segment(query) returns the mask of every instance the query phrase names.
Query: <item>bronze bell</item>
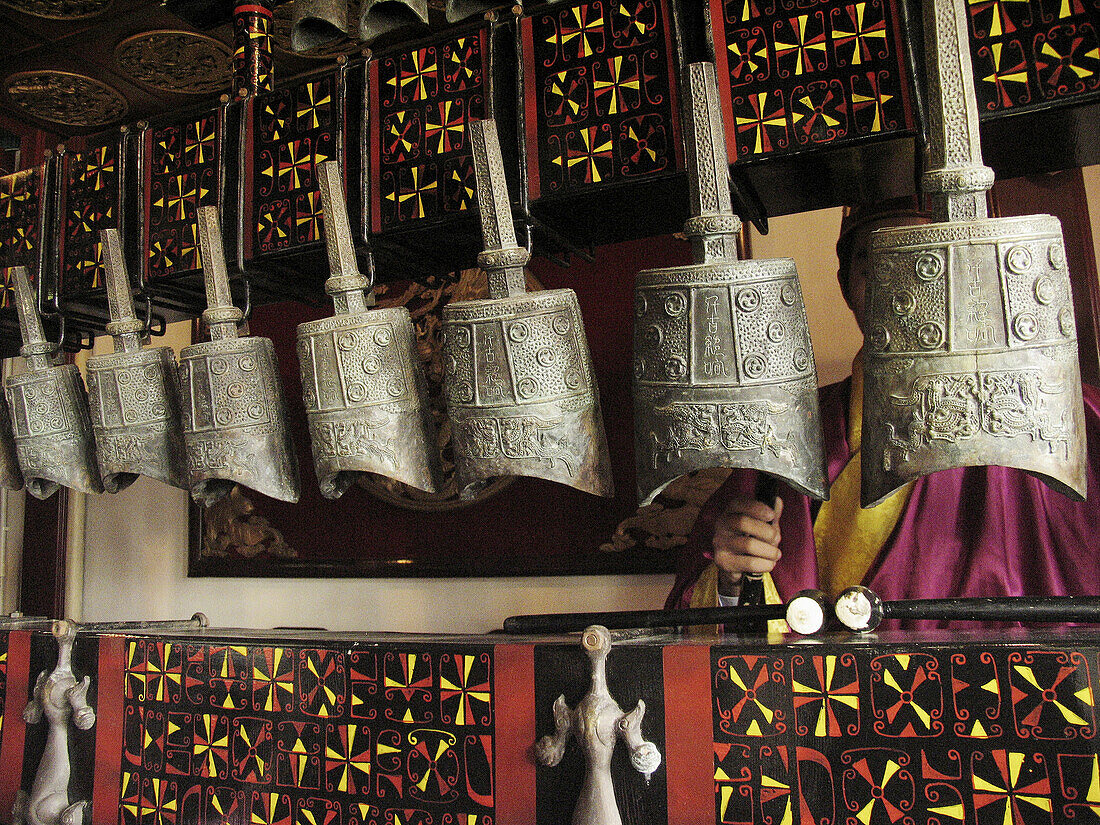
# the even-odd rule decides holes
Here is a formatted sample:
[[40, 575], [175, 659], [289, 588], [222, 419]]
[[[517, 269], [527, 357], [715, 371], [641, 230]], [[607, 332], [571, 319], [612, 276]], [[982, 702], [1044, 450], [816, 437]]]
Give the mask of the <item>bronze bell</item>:
[[929, 0], [925, 5], [925, 47], [930, 87], [928, 160], [922, 186], [932, 202], [936, 223], [872, 231], [866, 298], [861, 504], [872, 507], [906, 482], [938, 470], [976, 465], [1000, 465], [1028, 471], [1072, 498], [1083, 499], [1086, 488], [1085, 439], [1074, 313], [1060, 221], [1048, 215], [989, 219], [985, 195], [995, 177], [982, 161], [965, 8], [961, 0]]
[[298, 325], [297, 347], [315, 467], [322, 495], [329, 499], [341, 496], [359, 473], [377, 473], [429, 492], [439, 488], [440, 464], [433, 423], [426, 403], [426, 383], [416, 353], [415, 329], [407, 307], [367, 310], [374, 304], [373, 279], [359, 273], [343, 194], [342, 175], [337, 161], [326, 161], [317, 166], [331, 276], [325, 283], [325, 290], [334, 300], [335, 316]]
[[105, 258], [107, 296], [111, 321], [105, 329], [114, 339], [114, 354], [90, 356], [87, 363], [87, 382], [98, 464], [105, 489], [113, 493], [126, 488], [141, 474], [188, 490], [187, 462], [180, 422], [178, 378], [174, 351], [168, 347], [141, 347], [146, 325], [135, 316], [118, 230], [110, 228], [100, 232]]
[[827, 499], [828, 484], [818, 408], [816, 368], [795, 263], [790, 259], [738, 261], [736, 242], [742, 223], [731, 208], [726, 147], [713, 64], [696, 62], [689, 67], [689, 105], [684, 108], [691, 214], [683, 229], [693, 246], [695, 264], [639, 272], [635, 288], [634, 367], [635, 448], [639, 499], [646, 504], [677, 476], [706, 467], [754, 468], [780, 479], [813, 498]]
[[613, 495], [607, 446], [583, 323], [576, 294], [568, 289], [526, 293], [524, 269], [531, 253], [517, 245], [495, 121], [481, 120], [469, 124], [485, 250], [477, 261], [488, 277], [490, 299], [453, 303], [443, 308], [444, 395], [451, 420], [458, 488], [463, 497], [473, 496], [479, 483], [500, 475], [539, 476], [602, 496]]
[[360, 39], [368, 45], [382, 35], [411, 28], [425, 28], [429, 21], [427, 0], [363, 0], [359, 28]]
[[181, 409], [192, 499], [207, 506], [226, 496], [237, 483], [278, 500], [296, 502], [300, 494], [297, 458], [285, 420], [285, 404], [273, 345], [270, 339], [259, 337], [237, 337], [237, 326], [244, 313], [232, 303], [217, 207], [210, 206], [197, 209], [198, 237], [208, 305], [201, 318], [210, 330], [210, 341], [189, 345], [180, 352]]
[[291, 32], [291, 47], [295, 52], [309, 51], [323, 46], [346, 35], [348, 31], [348, 0], [296, 0], [293, 6]]
[[104, 491], [96, 462], [94, 438], [84, 383], [76, 366], [60, 362], [59, 345], [46, 340], [26, 268], [18, 265], [11, 270], [23, 342], [20, 353], [26, 360], [27, 371], [6, 379], [5, 392], [11, 415], [18, 460], [29, 493], [39, 499], [48, 498], [62, 485], [84, 493], [100, 493]]
[[6, 399], [0, 393], [0, 486], [13, 490], [23, 489], [24, 483], [22, 472], [19, 466], [9, 407]]
[[[445, 15], [447, 23], [455, 23], [478, 14], [482, 14], [495, 8], [500, 8], [502, 4], [499, 0], [446, 0], [445, 9]], [[518, 2], [512, 5], [522, 7], [522, 3]]]

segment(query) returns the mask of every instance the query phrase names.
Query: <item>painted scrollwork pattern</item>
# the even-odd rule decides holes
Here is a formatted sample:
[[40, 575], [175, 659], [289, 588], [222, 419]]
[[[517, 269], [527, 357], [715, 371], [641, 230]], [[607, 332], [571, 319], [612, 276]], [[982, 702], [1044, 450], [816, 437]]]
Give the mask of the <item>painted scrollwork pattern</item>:
[[527, 120], [528, 144], [536, 153], [529, 161], [531, 196], [577, 191], [629, 179], [675, 171], [678, 167], [678, 124], [674, 104], [670, 7], [664, 0], [590, 0], [556, 5], [522, 20], [526, 67], [524, 81], [528, 106], [535, 114]]
[[494, 820], [496, 788], [493, 754], [495, 728], [492, 647], [454, 646], [412, 650], [391, 645], [360, 650], [327, 646], [224, 644], [130, 638], [125, 651], [123, 752], [118, 825], [160, 822], [343, 823], [350, 825], [444, 822], [486, 825]]
[[120, 219], [121, 203], [122, 160], [119, 150], [119, 137], [110, 135], [101, 145], [93, 146], [82, 152], [66, 154], [64, 159], [62, 200], [63, 208], [63, 230], [59, 245], [62, 277], [60, 289], [64, 296], [80, 295], [103, 287], [105, 282], [104, 254], [98, 232], [104, 228], [116, 228]]
[[1096, 781], [1096, 661], [1074, 650], [976, 646], [923, 653], [886, 653], [880, 650], [794, 650], [753, 656], [719, 647], [711, 648], [716, 823], [839, 822], [901, 822], [1050, 823], [1092, 814], [1100, 802]]
[[897, 4], [891, 0], [814, 0], [797, 3], [727, 1], [711, 4], [711, 20], [721, 93], [731, 107], [733, 128], [729, 137], [731, 161], [784, 153], [869, 137], [903, 133], [915, 127], [909, 100], [911, 82], [907, 72]]
[[43, 181], [44, 167], [39, 166], [0, 177], [0, 272], [3, 276], [2, 287], [0, 291], [0, 307], [14, 307], [14, 292], [10, 278], [10, 268], [17, 265], [27, 266], [29, 276], [36, 281], [41, 211], [44, 207], [43, 197]]
[[371, 177], [374, 231], [379, 232], [465, 212], [474, 208], [474, 171], [466, 124], [486, 116], [490, 36], [485, 29], [374, 60], [370, 65], [374, 172]]

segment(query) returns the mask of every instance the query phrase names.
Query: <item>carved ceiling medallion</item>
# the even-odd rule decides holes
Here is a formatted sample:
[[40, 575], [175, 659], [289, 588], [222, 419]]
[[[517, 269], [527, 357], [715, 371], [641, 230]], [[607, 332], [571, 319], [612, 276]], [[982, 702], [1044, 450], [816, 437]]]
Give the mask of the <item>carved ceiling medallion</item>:
[[4, 83], [6, 95], [13, 104], [33, 117], [67, 126], [86, 127], [101, 126], [120, 120], [129, 109], [125, 96], [112, 87], [88, 76], [54, 70], [38, 70], [10, 75]]
[[43, 18], [68, 20], [89, 17], [100, 14], [107, 9], [112, 0], [0, 0], [0, 4], [7, 6], [23, 13]]
[[115, 61], [122, 72], [135, 81], [158, 90], [188, 94], [207, 94], [228, 88], [232, 83], [231, 49], [220, 41], [204, 35], [179, 30], [155, 30], [132, 36], [119, 43], [115, 50]]

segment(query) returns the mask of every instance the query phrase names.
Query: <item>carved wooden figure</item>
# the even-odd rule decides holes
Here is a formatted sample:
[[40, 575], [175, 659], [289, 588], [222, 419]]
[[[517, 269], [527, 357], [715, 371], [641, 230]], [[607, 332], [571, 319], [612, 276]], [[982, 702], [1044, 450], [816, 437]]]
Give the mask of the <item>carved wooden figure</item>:
[[73, 673], [71, 661], [72, 648], [77, 632], [77, 624], [64, 620], [53, 621], [52, 632], [59, 645], [57, 666], [48, 674], [43, 670], [37, 677], [33, 697], [24, 710], [23, 717], [28, 724], [37, 724], [45, 716], [49, 726], [46, 744], [29, 793], [20, 792], [13, 810], [13, 822], [18, 825], [81, 825], [87, 801], [70, 802], [68, 788], [71, 771], [69, 751], [69, 720], [83, 731], [95, 725], [96, 715], [86, 698], [91, 684], [88, 675], [78, 681]]
[[610, 766], [618, 736], [630, 750], [631, 765], [648, 779], [659, 768], [662, 758], [656, 746], [642, 737], [641, 726], [646, 704], [641, 699], [632, 711], [625, 714], [609, 692], [606, 679], [606, 660], [611, 647], [610, 631], [601, 625], [591, 625], [582, 634], [582, 644], [591, 661], [592, 673], [590, 690], [573, 710], [569, 709], [563, 696], [559, 696], [553, 707], [556, 729], [554, 734], [542, 737], [535, 746], [535, 756], [541, 764], [552, 767], [561, 761], [570, 735], [574, 736], [583, 751], [586, 763], [586, 772], [572, 819], [573, 825], [621, 825], [621, 819], [615, 799]]

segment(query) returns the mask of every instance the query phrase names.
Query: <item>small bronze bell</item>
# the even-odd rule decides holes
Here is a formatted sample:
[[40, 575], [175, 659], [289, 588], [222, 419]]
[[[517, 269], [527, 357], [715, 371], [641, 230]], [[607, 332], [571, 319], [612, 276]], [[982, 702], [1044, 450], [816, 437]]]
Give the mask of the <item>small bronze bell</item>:
[[237, 326], [244, 313], [232, 303], [217, 207], [210, 206], [197, 209], [198, 237], [208, 305], [202, 317], [210, 332], [210, 341], [186, 346], [180, 354], [181, 409], [184, 439], [186, 443], [192, 499], [207, 506], [221, 499], [238, 483], [278, 500], [296, 502], [300, 494], [297, 459], [285, 420], [285, 405], [273, 344], [269, 339], [260, 337], [237, 338]]
[[291, 47], [295, 52], [309, 51], [323, 46], [348, 34], [348, 0], [296, 0], [293, 6], [291, 32]]
[[114, 340], [114, 354], [91, 356], [86, 364], [90, 411], [95, 435], [98, 464], [105, 489], [113, 493], [126, 488], [141, 474], [188, 490], [187, 462], [180, 421], [178, 378], [174, 353], [170, 347], [141, 347], [146, 325], [135, 316], [118, 230], [111, 228], [99, 232], [105, 255], [106, 285], [111, 322], [105, 328]]
[[26, 268], [18, 265], [11, 270], [23, 342], [20, 353], [26, 359], [27, 371], [8, 378], [4, 387], [11, 415], [18, 460], [29, 493], [39, 499], [48, 498], [62, 485], [84, 493], [100, 493], [104, 491], [96, 462], [94, 438], [84, 383], [76, 366], [59, 362], [59, 345], [46, 340]]
[[541, 476], [604, 497], [613, 493], [608, 452], [585, 333], [576, 294], [567, 288], [527, 294], [523, 268], [531, 254], [517, 245], [495, 122], [483, 119], [469, 124], [485, 250], [477, 259], [488, 278], [490, 299], [452, 303], [443, 309], [444, 395], [452, 423], [457, 485], [463, 498], [473, 495], [478, 484], [498, 475]]
[[363, 0], [359, 28], [360, 39], [368, 45], [382, 35], [409, 29], [424, 29], [429, 21], [427, 0]]
[[736, 242], [742, 221], [733, 213], [728, 178], [728, 162], [713, 64], [696, 62], [689, 67], [689, 104], [685, 109], [688, 173], [692, 212], [683, 229], [693, 245], [695, 264], [639, 272], [635, 288], [634, 369], [635, 445], [639, 499], [646, 504], [677, 476], [706, 467], [754, 468], [783, 480], [801, 492], [818, 499], [827, 498], [828, 485], [818, 407], [816, 367], [794, 260], [738, 260]]
[[415, 327], [406, 307], [368, 310], [374, 303], [373, 280], [359, 273], [343, 193], [342, 176], [337, 161], [325, 161], [317, 168], [324, 218], [324, 229], [331, 274], [324, 287], [335, 303], [335, 316], [298, 325], [297, 346], [314, 461], [321, 492], [327, 499], [341, 496], [359, 473], [366, 472], [390, 477], [427, 492], [435, 492], [439, 487], [440, 463], [434, 428], [426, 403], [426, 383], [416, 353]]
[[1083, 405], [1071, 292], [1060, 222], [1050, 215], [1004, 218], [987, 218], [986, 191], [993, 185], [993, 172], [982, 163], [965, 6], [961, 0], [930, 0], [924, 4], [926, 61], [930, 85], [928, 160], [922, 188], [931, 197], [936, 223], [872, 231], [870, 267], [866, 289], [861, 504], [872, 507], [908, 481], [939, 470], [977, 465], [1000, 465], [1028, 471], [1071, 498], [1084, 498], [1086, 475]]

